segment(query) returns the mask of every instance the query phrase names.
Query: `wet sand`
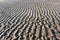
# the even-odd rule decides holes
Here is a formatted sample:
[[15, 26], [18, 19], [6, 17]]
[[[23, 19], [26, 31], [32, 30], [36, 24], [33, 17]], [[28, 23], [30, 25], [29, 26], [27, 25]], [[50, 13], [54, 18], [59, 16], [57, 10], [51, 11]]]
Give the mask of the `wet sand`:
[[31, 0], [28, 1], [24, 0], [26, 1], [22, 0], [23, 1], [19, 0], [21, 1], [18, 1], [14, 2], [16, 1], [12, 2], [8, 3], [9, 2], [1, 2], [0, 5], [1, 5], [0, 8], [0, 40], [60, 40], [60, 8], [59, 1], [58, 0], [56, 1], [57, 0], [50, 1], [52, 0], [45, 0], [41, 1], [41, 0], [40, 1], [38, 0], [32, 1], [34, 0], [30, 1]]

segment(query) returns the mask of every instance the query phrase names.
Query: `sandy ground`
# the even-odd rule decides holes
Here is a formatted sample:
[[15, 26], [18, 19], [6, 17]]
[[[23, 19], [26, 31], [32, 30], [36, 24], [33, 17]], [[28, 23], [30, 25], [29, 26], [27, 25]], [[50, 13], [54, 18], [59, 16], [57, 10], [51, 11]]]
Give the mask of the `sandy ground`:
[[60, 1], [58, 0], [41, 0], [43, 1], [39, 0], [0, 0], [0, 40], [60, 40]]

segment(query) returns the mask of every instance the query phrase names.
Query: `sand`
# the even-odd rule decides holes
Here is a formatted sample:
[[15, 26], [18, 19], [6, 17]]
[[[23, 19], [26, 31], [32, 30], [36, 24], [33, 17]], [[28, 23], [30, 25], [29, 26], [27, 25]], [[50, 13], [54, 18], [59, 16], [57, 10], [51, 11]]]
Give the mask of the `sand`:
[[14, 1], [14, 0], [10, 2], [6, 1], [6, 3], [5, 0], [4, 1], [5, 2], [1, 2], [2, 1], [4, 0], [0, 0], [0, 3], [1, 1], [0, 6], [1, 4], [0, 9], [1, 10], [0, 13], [0, 40], [60, 40], [60, 7], [59, 0], [55, 1], [57, 0], [41, 0], [43, 1], [39, 0], [34, 0], [36, 1], [32, 0], [19, 0], [21, 1], [17, 0], [19, 1]]

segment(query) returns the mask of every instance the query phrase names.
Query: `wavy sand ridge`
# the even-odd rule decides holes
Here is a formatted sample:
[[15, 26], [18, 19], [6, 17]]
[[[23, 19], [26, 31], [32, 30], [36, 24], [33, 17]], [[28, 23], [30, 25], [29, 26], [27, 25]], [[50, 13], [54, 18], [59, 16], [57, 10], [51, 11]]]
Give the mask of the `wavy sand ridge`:
[[5, 14], [1, 16], [0, 17], [1, 21], [0, 19], [0, 40], [50, 40], [48, 39], [53, 40], [60, 40], [60, 8], [59, 10], [56, 6], [50, 5], [44, 3], [40, 4], [42, 3], [38, 4], [40, 3], [37, 3], [30, 5], [31, 4], [19, 6], [15, 7], [7, 8], [5, 12], [7, 14]]

